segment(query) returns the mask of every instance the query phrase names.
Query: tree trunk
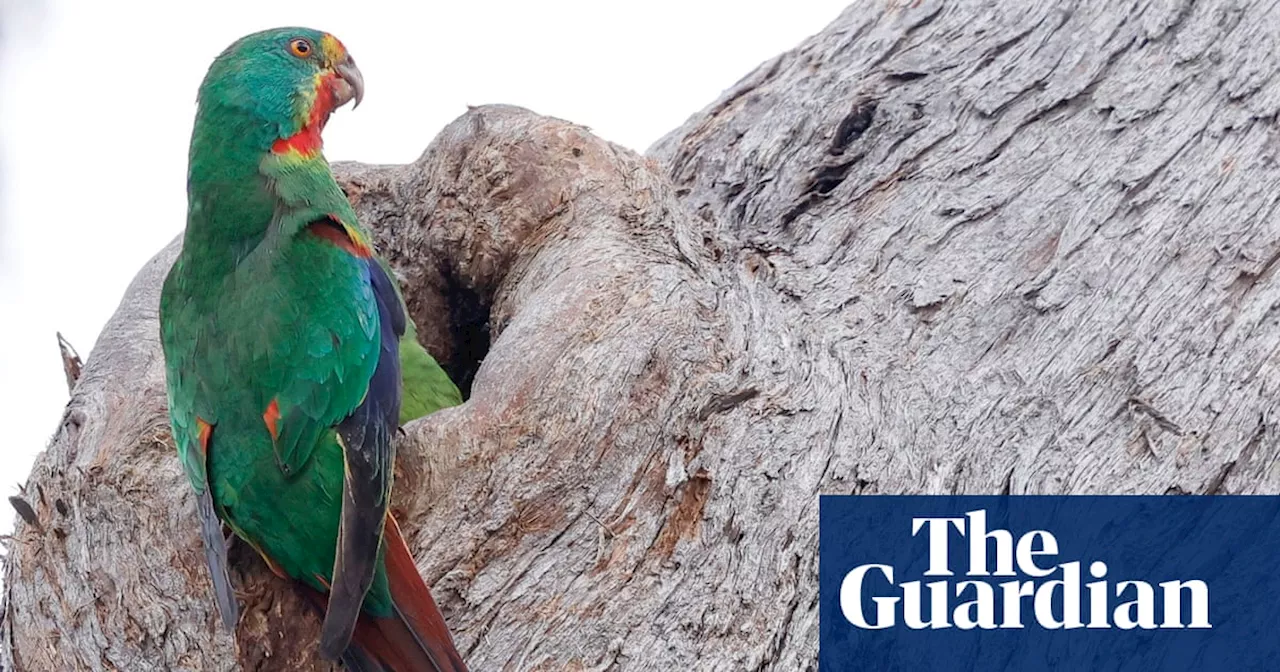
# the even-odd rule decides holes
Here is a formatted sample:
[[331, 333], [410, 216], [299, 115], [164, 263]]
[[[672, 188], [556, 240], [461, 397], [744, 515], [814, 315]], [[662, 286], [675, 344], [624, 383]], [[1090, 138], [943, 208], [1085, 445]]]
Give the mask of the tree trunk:
[[[1273, 276], [1280, 254], [1277, 38], [1268, 30], [1280, 10], [1260, 2], [1007, 2], [918, 0], [859, 4], [798, 48], [764, 64], [640, 158], [571, 124], [510, 107], [475, 108], [445, 129], [420, 160], [408, 166], [338, 166], [344, 186], [403, 280], [423, 339], [470, 395], [467, 403], [409, 425], [400, 446], [396, 509], [426, 577], [473, 669], [811, 669], [816, 668], [818, 493], [1276, 493], [1280, 487], [1271, 393], [1280, 385], [1280, 287]], [[319, 619], [241, 545], [232, 554], [245, 611], [234, 639], [217, 628], [190, 495], [168, 436], [155, 312], [160, 281], [177, 250], [172, 244], [142, 270], [87, 361], [58, 434], [36, 465], [21, 500], [32, 509], [10, 542], [0, 662], [15, 670], [324, 669], [313, 657]]]

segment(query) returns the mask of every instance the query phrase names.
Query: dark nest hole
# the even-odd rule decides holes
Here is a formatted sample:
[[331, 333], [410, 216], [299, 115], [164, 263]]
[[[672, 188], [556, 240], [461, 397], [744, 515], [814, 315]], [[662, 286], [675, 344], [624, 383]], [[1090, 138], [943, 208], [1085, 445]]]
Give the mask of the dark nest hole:
[[469, 399], [474, 378], [489, 350], [491, 337], [490, 314], [492, 298], [469, 286], [447, 269], [444, 274], [444, 295], [448, 306], [449, 322], [449, 336], [453, 345], [452, 356], [440, 363], [462, 393], [464, 400]]

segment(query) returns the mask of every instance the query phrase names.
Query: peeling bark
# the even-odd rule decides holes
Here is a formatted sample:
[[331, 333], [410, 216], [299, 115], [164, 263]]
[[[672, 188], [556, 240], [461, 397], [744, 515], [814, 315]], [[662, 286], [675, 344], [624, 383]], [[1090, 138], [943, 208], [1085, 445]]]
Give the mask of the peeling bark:
[[[1280, 488], [1271, 393], [1279, 386], [1280, 290], [1273, 277], [1280, 254], [1277, 56], [1274, 7], [1254, 2], [1007, 3], [919, 1], [858, 4], [805, 44], [763, 65], [641, 157], [601, 141], [579, 126], [509, 107], [477, 107], [446, 128], [418, 162], [404, 166], [337, 166], [349, 196], [403, 279], [420, 335], [469, 394], [468, 402], [410, 425], [401, 444], [395, 507], [422, 570], [474, 669], [814, 669], [817, 644], [817, 494], [822, 493], [1276, 493]], [[325, 669], [312, 658], [319, 619], [241, 546], [233, 561], [245, 611], [235, 638], [217, 631], [188, 491], [167, 433], [155, 307], [175, 243], [142, 270], [86, 363], [56, 438], [37, 463], [23, 496], [37, 522], [20, 522], [10, 543], [0, 663], [12, 670]]]
[[76, 383], [80, 376], [83, 367], [83, 363], [78, 353], [72, 345], [58, 332], [57, 339], [69, 393], [73, 391]]

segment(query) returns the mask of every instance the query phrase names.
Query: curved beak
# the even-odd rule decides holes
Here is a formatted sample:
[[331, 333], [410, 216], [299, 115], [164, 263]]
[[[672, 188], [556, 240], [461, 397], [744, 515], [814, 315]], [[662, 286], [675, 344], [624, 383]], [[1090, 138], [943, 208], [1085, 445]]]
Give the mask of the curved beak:
[[354, 100], [353, 110], [358, 107], [363, 98], [364, 90], [364, 83], [362, 74], [349, 55], [344, 61], [338, 64], [335, 68], [338, 78], [335, 82], [335, 108], [343, 105], [350, 100]]

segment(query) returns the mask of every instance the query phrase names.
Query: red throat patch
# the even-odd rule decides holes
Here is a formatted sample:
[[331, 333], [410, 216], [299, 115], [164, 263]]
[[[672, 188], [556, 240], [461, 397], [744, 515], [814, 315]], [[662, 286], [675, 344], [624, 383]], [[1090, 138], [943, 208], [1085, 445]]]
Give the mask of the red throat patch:
[[295, 152], [307, 156], [313, 155], [322, 148], [323, 144], [319, 128], [312, 126], [307, 126], [292, 136], [276, 140], [273, 144], [271, 150], [274, 154], [281, 155]]
[[299, 131], [289, 137], [278, 139], [273, 143], [271, 151], [278, 155], [296, 152], [305, 156], [313, 156], [324, 146], [321, 133], [333, 109], [333, 99], [332, 84], [337, 75], [331, 72], [317, 77], [314, 99], [307, 117], [307, 121]]

